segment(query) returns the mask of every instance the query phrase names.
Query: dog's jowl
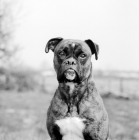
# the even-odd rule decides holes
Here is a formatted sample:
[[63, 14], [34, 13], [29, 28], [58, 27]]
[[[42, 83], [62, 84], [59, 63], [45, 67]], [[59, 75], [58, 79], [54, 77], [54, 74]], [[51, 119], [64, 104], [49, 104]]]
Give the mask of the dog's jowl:
[[50, 49], [54, 52], [54, 67], [57, 74], [57, 79], [59, 83], [58, 87], [51, 102], [50, 106], [47, 113], [47, 126], [48, 132], [52, 140], [108, 140], [109, 135], [108, 116], [103, 103], [102, 99], [99, 94], [95, 86], [94, 81], [92, 75], [92, 66], [91, 57], [94, 53], [96, 61], [98, 59], [98, 55], [99, 49], [98, 45], [89, 39], [84, 41], [78, 40], [58, 38], [54, 38], [49, 40], [44, 51], [48, 53]]

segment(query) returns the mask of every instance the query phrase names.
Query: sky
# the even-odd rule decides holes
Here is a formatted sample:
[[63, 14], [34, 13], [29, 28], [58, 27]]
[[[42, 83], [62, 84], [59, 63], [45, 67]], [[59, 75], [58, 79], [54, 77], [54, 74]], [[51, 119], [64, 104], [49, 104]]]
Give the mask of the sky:
[[17, 4], [16, 8], [18, 9], [21, 4], [21, 8], [19, 11], [19, 15], [16, 19], [18, 23], [16, 30], [14, 39], [22, 48], [22, 52], [20, 53], [20, 57], [24, 63], [32, 67], [37, 68], [46, 65], [46, 67], [53, 67], [53, 53], [51, 52], [47, 54], [45, 52], [45, 46], [48, 40], [55, 37], [61, 37], [67, 39], [76, 39], [83, 40], [90, 39], [99, 45], [100, 51], [97, 62], [94, 56], [92, 56], [92, 61], [94, 69], [113, 70], [132, 70], [139, 71], [139, 63], [138, 65], [139, 57], [139, 0], [18, 0], [19, 5]]

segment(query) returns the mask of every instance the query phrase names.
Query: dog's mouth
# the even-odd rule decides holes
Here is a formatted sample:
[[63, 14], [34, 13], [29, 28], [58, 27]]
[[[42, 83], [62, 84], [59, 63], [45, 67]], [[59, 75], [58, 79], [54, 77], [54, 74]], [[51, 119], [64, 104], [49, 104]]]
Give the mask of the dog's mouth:
[[74, 69], [70, 68], [66, 70], [65, 70], [62, 75], [59, 79], [60, 82], [69, 82], [80, 83], [80, 79], [77, 73]]
[[65, 71], [64, 74], [66, 79], [70, 81], [72, 81], [76, 78], [76, 74], [75, 70], [71, 69], [69, 69]]

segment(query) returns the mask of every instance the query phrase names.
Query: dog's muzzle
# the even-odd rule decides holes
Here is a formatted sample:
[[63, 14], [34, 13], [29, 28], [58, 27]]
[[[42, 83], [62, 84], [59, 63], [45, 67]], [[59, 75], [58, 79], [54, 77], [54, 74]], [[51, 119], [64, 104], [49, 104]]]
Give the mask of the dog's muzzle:
[[64, 74], [66, 79], [71, 81], [75, 79], [76, 78], [76, 74], [75, 70], [71, 69], [69, 69], [65, 71]]
[[80, 83], [81, 79], [80, 81], [80, 76], [79, 76], [77, 71], [72, 68], [67, 68], [64, 70], [63, 71], [59, 76], [58, 80], [60, 81], [58, 82], [69, 82]]
[[80, 83], [81, 78], [80, 80], [79, 69], [79, 65], [78, 65], [76, 60], [72, 57], [71, 57], [67, 59], [62, 63], [60, 70], [59, 68], [58, 76], [59, 74], [58, 78], [59, 76], [59, 81], [64, 82], [64, 81], [67, 82], [71, 82]]

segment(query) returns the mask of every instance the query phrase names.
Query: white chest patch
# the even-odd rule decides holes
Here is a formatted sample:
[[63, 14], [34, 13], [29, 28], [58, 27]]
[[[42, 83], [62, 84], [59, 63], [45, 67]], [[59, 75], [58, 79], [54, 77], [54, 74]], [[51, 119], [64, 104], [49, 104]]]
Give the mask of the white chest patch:
[[67, 118], [59, 120], [56, 121], [56, 123], [60, 128], [60, 133], [61, 133], [63, 137], [62, 136], [62, 140], [84, 140], [83, 135], [82, 133], [85, 127], [85, 124], [83, 123], [83, 119], [82, 119], [78, 117], [67, 117]]

